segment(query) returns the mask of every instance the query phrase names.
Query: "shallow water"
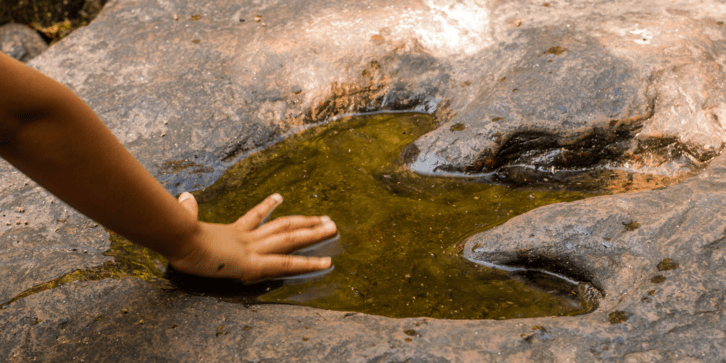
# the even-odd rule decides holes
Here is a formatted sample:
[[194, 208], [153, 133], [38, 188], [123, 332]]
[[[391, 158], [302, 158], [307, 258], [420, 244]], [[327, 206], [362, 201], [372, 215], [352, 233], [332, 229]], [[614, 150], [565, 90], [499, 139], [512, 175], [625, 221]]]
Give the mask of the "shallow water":
[[235, 165], [214, 185], [195, 194], [200, 204], [200, 219], [210, 222], [230, 223], [270, 194], [278, 191], [286, 200], [273, 214], [273, 218], [285, 215], [329, 215], [337, 224], [341, 239], [332, 246], [334, 270], [319, 278], [288, 281], [258, 297], [256, 301], [297, 304], [329, 309], [361, 312], [392, 317], [421, 317], [471, 319], [574, 315], [585, 311], [578, 299], [576, 286], [547, 276], [529, 273], [518, 276], [476, 265], [461, 257], [462, 240], [469, 235], [496, 226], [517, 215], [546, 204], [576, 200], [594, 195], [581, 192], [534, 190], [477, 183], [470, 180], [415, 175], [403, 166], [400, 157], [402, 148], [436, 126], [430, 116], [418, 114], [378, 114], [341, 119], [294, 136]]

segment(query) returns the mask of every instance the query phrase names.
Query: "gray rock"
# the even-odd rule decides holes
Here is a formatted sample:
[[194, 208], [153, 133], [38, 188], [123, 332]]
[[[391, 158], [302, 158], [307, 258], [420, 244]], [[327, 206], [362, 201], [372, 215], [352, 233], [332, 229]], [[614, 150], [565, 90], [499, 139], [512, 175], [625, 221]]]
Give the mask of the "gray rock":
[[26, 62], [37, 56], [48, 48], [48, 46], [37, 32], [25, 25], [11, 23], [0, 26], [0, 51], [22, 62]]
[[[478, 61], [466, 60], [470, 66], [476, 63], [488, 66], [470, 73], [472, 86], [470, 97], [452, 97], [452, 114], [441, 127], [418, 140], [415, 145], [420, 152], [411, 165], [411, 169], [424, 173], [442, 172], [477, 173], [532, 167], [545, 171], [570, 170], [596, 166], [661, 174], [676, 175], [697, 169], [721, 151], [726, 135], [723, 130], [724, 98], [720, 52], [723, 40], [723, 23], [716, 22], [719, 15], [694, 9], [675, 10], [645, 2], [619, 9], [594, 6], [588, 8], [555, 4], [537, 9], [518, 3], [496, 8], [493, 13], [521, 25], [493, 24], [497, 41], [474, 56]], [[607, 13], [607, 21], [602, 21], [603, 11]]]
[[[503, 165], [531, 165], [541, 168], [564, 168], [589, 166], [601, 160], [619, 157], [632, 147], [624, 138], [630, 138], [643, 127], [642, 122], [653, 115], [652, 95], [647, 95], [647, 83], [634, 61], [616, 56], [602, 47], [597, 39], [586, 37], [573, 31], [558, 29], [549, 32], [536, 29], [518, 29], [513, 33], [514, 41], [495, 48], [493, 53], [505, 57], [516, 57], [514, 64], [502, 69], [491, 70], [491, 75], [504, 74], [501, 78], [479, 89], [475, 99], [442, 127], [417, 141], [416, 146], [424, 151], [412, 166], [414, 170], [429, 173], [436, 171], [489, 171]], [[430, 157], [439, 162], [431, 164]]]
[[0, 227], [0, 275], [4, 285], [0, 292], [0, 304], [27, 289], [74, 271], [99, 265], [111, 259], [101, 254], [109, 248], [108, 234], [103, 227], [88, 219], [55, 198], [31, 180], [5, 162], [0, 160]]
[[[625, 358], [624, 351], [634, 352], [631, 357], [655, 357], [667, 361], [683, 355], [700, 356], [706, 361], [719, 361], [726, 358], [726, 354], [721, 351], [707, 349], [704, 345], [691, 340], [693, 336], [702, 336], [704, 341], [711, 341], [723, 329], [724, 299], [726, 295], [726, 234], [726, 212], [723, 208], [726, 198], [726, 159], [722, 156], [713, 161], [708, 171], [677, 185], [660, 190], [593, 198], [575, 202], [546, 206], [514, 218], [503, 225], [469, 238], [464, 246], [464, 256], [470, 260], [501, 265], [515, 265], [552, 271], [594, 283], [604, 294], [595, 313], [607, 321], [598, 324], [603, 328], [610, 324], [620, 324], [623, 328], [620, 343], [614, 345], [616, 351], [604, 351], [602, 342], [595, 344], [590, 353], [599, 358], [614, 357]], [[697, 328], [665, 328], [670, 325], [707, 317]], [[651, 345], [651, 341], [658, 350], [637, 348], [637, 355], [632, 344]], [[588, 318], [577, 316], [574, 320], [583, 321]]]
[[[22, 298], [0, 311], [0, 359], [9, 361], [82, 359], [172, 361], [226, 360], [267, 361], [638, 361], [718, 361], [726, 359], [724, 346], [723, 189], [724, 161], [720, 157], [706, 165], [723, 145], [723, 54], [725, 8], [717, 1], [667, 3], [654, 0], [568, 3], [494, 2], [372, 1], [365, 4], [339, 1], [168, 1], [120, 0], [109, 3], [96, 20], [47, 50], [29, 64], [70, 87], [89, 104], [130, 151], [173, 193], [208, 186], [233, 162], [296, 131], [345, 113], [384, 110], [413, 110], [435, 113], [443, 125], [416, 143], [421, 155], [438, 157], [454, 170], [480, 170], [520, 162], [564, 168], [568, 152], [590, 150], [603, 158], [582, 158], [592, 165], [610, 162], [638, 170], [679, 174], [684, 168], [706, 168], [702, 175], [666, 189], [593, 199], [541, 208], [469, 240], [465, 256], [482, 261], [524, 262], [592, 281], [605, 294], [597, 311], [574, 317], [497, 321], [451, 321], [427, 319], [393, 319], [280, 305], [244, 306], [157, 288], [137, 280], [108, 280], [70, 284]], [[0, 279], [5, 282], [0, 301], [75, 270], [102, 264], [110, 242], [105, 231], [55, 199], [4, 162], [0, 162]], [[619, 158], [625, 151], [647, 156], [646, 146], [660, 148], [651, 163]], [[506, 157], [478, 166], [486, 150]], [[669, 257], [680, 267], [659, 272], [658, 264]], [[414, 338], [403, 333], [407, 329], [417, 330]], [[665, 282], [650, 282], [660, 274]]]
[[[470, 259], [502, 265], [515, 264], [538, 266], [590, 281], [607, 293], [600, 306], [605, 309], [615, 309], [619, 306], [638, 303], [651, 287], [663, 292], [668, 300], [686, 310], [696, 305], [696, 301], [703, 292], [690, 291], [704, 288], [720, 290], [725, 287], [726, 255], [721, 250], [726, 224], [726, 211], [721, 207], [726, 200], [724, 156], [718, 158], [707, 172], [674, 186], [665, 189], [587, 199], [582, 201], [546, 206], [514, 218], [504, 225], [473, 236], [465, 243], [464, 256]], [[666, 259], [676, 260], [680, 266], [673, 272], [660, 272], [657, 264]], [[668, 284], [652, 285], [648, 280], [659, 274], [666, 275]], [[679, 282], [670, 282], [671, 276]]]

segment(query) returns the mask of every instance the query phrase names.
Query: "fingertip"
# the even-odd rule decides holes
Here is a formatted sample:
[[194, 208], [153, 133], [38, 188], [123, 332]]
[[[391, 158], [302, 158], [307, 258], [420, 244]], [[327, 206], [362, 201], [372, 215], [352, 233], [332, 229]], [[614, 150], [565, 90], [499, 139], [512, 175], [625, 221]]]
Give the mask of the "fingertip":
[[330, 222], [332, 221], [330, 217], [328, 216], [321, 216], [320, 219], [321, 224], [325, 224], [326, 222]]
[[184, 192], [179, 196], [178, 201], [180, 205], [196, 218], [198, 215], [198, 205], [192, 193]]
[[336, 231], [337, 229], [337, 227], [335, 223], [330, 220], [329, 220], [322, 223], [322, 227], [325, 231], [332, 232]]
[[194, 198], [192, 194], [188, 192], [182, 192], [178, 198], [178, 201], [181, 203], [191, 198]]
[[322, 257], [319, 262], [322, 269], [327, 268], [328, 268], [332, 265], [332, 261], [331, 257]]
[[273, 194], [269, 196], [275, 203], [277, 205], [281, 204], [283, 202], [283, 198], [280, 194], [276, 193]]

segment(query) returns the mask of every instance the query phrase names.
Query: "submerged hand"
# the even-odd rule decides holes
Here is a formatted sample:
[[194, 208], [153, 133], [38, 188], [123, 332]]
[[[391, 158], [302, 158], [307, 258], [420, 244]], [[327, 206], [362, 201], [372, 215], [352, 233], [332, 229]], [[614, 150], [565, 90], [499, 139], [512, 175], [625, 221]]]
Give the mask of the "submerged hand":
[[[233, 223], [225, 225], [200, 222], [199, 232], [192, 236], [186, 251], [182, 251], [178, 258], [174, 257], [169, 258], [170, 263], [175, 269], [183, 272], [202, 276], [232, 278], [250, 282], [268, 278], [292, 275], [325, 269], [331, 266], [331, 257], [318, 258], [288, 255], [289, 253], [333, 236], [336, 232], [336, 225], [326, 216], [288, 216], [279, 218], [263, 225], [259, 225], [269, 213], [283, 201], [279, 194], [273, 194]], [[182, 193], [179, 198], [179, 203], [197, 219], [198, 213], [198, 205], [191, 193]]]

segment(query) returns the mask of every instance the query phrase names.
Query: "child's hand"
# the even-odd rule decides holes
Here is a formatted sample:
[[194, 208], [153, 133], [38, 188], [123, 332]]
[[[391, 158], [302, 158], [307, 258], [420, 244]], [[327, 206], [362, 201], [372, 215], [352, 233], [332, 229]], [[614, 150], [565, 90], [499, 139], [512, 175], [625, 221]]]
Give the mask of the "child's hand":
[[[279, 218], [260, 226], [266, 215], [282, 202], [282, 197], [278, 194], [273, 194], [233, 223], [226, 225], [200, 222], [199, 232], [190, 237], [191, 241], [182, 245], [191, 246], [177, 256], [169, 258], [170, 263], [176, 270], [202, 276], [232, 278], [250, 282], [268, 278], [305, 273], [329, 268], [331, 264], [330, 256], [322, 258], [287, 255], [296, 250], [334, 236], [336, 232], [336, 225], [326, 216], [319, 217], [291, 216]], [[195, 198], [189, 193], [182, 193], [179, 198], [179, 203], [197, 219], [198, 207]]]
[[321, 270], [330, 267], [330, 258], [310, 258], [286, 255], [293, 251], [332, 236], [336, 233], [336, 226], [329, 218], [295, 216], [281, 218], [259, 227], [263, 218], [283, 200], [279, 195], [271, 196], [234, 223], [227, 225], [202, 223], [197, 220], [198, 206], [190, 193], [183, 193], [177, 202], [159, 182], [143, 168], [113, 135], [87, 105], [67, 88], [35, 70], [0, 52], [0, 156], [80, 212], [134, 242], [154, 250], [167, 257], [174, 268], [187, 273], [213, 277], [225, 277], [249, 281]]

